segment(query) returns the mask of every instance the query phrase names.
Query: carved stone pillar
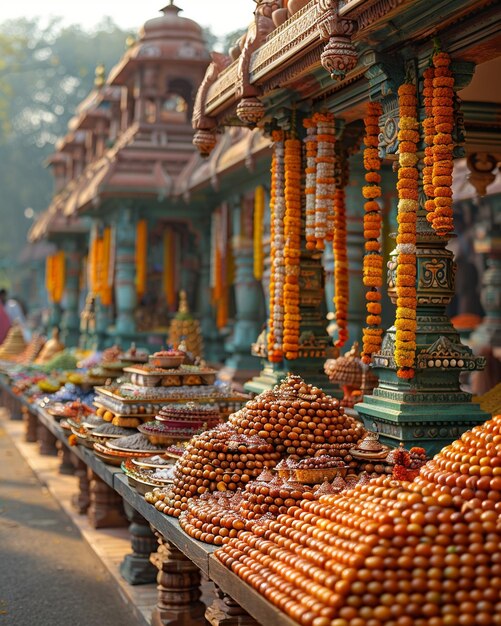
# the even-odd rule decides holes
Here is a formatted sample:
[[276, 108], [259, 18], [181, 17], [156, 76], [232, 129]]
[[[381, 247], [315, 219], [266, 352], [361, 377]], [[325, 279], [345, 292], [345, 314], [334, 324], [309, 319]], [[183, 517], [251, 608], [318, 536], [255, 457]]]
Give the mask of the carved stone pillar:
[[37, 438], [39, 442], [39, 451], [41, 455], [56, 456], [58, 451], [56, 445], [57, 439], [46, 426], [39, 422], [37, 432]]
[[135, 256], [136, 220], [131, 210], [123, 207], [117, 214], [115, 235], [116, 239], [115, 291], [116, 309], [116, 320], [114, 332], [117, 341], [127, 343], [135, 338], [136, 332], [135, 312], [137, 301], [135, 281], [136, 273]]
[[152, 613], [151, 622], [152, 626], [205, 626], [206, 622], [204, 618], [205, 606], [200, 600], [201, 594], [200, 584], [201, 580], [200, 570], [181, 552], [161, 535], [155, 531], [159, 545], [157, 552], [151, 555], [151, 561], [158, 570], [157, 580], [158, 584], [158, 599], [157, 604]]
[[62, 442], [58, 440], [56, 446], [58, 449], [58, 455], [61, 461], [60, 465], [58, 470], [60, 474], [67, 475], [74, 475], [75, 473], [74, 456], [67, 446]]
[[38, 419], [35, 413], [31, 411], [24, 405], [21, 410], [22, 410], [23, 421], [25, 422], [25, 441], [31, 443], [36, 443], [38, 436]]
[[86, 464], [82, 460], [75, 456], [73, 458], [75, 469], [75, 475], [78, 479], [78, 493], [72, 497], [72, 505], [80, 515], [86, 514], [90, 504], [89, 484], [89, 471]]
[[157, 541], [148, 523], [139, 513], [124, 500], [123, 503], [126, 516], [130, 523], [129, 528], [131, 539], [132, 553], [126, 555], [120, 566], [120, 572], [123, 578], [131, 585], [147, 584], [155, 582], [157, 574], [157, 570], [150, 560], [151, 553], [155, 551], [157, 547]]
[[89, 521], [92, 527], [96, 529], [101, 528], [107, 528], [122, 527], [127, 525], [127, 521], [124, 515], [122, 503], [122, 498], [93, 472], [91, 470], [90, 475], [90, 486], [89, 490], [90, 502], [87, 512]]
[[207, 607], [205, 615], [206, 620], [213, 626], [257, 626], [258, 622], [253, 618], [227, 594], [223, 592], [216, 586], [217, 597], [211, 605]]
[[65, 346], [70, 347], [74, 347], [78, 345], [80, 328], [79, 305], [81, 265], [82, 255], [80, 238], [75, 235], [67, 235], [64, 240], [62, 245], [65, 252], [65, 286], [63, 298], [63, 312], [61, 320], [61, 339]]

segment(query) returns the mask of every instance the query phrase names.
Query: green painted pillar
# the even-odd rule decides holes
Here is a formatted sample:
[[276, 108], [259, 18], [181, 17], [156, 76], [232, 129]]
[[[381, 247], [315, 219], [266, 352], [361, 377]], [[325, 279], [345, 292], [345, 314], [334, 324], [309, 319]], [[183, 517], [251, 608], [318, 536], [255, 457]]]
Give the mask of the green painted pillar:
[[61, 319], [61, 339], [65, 346], [70, 347], [75, 347], [79, 344], [80, 326], [80, 315], [79, 306], [80, 284], [82, 257], [82, 243], [80, 237], [70, 234], [66, 234], [61, 244], [65, 254], [65, 286], [62, 305], [63, 311]]
[[200, 255], [200, 276], [198, 294], [198, 309], [202, 334], [204, 343], [204, 357], [208, 362], [216, 364], [224, 361], [225, 354], [222, 339], [217, 328], [212, 305], [211, 283], [211, 221], [207, 220], [201, 224], [199, 245]]
[[234, 264], [234, 279], [235, 321], [232, 334], [226, 345], [229, 355], [224, 366], [232, 371], [243, 370], [255, 370], [259, 368], [259, 361], [251, 352], [251, 347], [260, 333], [266, 318], [264, 297], [261, 283], [254, 278], [253, 231], [253, 196], [248, 196], [235, 201], [232, 212], [232, 237], [231, 242]]
[[117, 212], [114, 222], [116, 247], [115, 266], [115, 295], [116, 315], [115, 326], [112, 332], [117, 342], [125, 345], [136, 339], [137, 331], [135, 317], [137, 302], [135, 279], [136, 279], [135, 251], [136, 237], [136, 216], [130, 208], [123, 208]]

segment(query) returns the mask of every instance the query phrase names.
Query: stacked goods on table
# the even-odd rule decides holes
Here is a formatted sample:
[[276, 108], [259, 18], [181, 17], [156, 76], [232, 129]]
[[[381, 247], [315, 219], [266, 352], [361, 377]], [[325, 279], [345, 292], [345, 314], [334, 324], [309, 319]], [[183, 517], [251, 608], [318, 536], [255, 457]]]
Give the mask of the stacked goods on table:
[[234, 491], [259, 475], [264, 468], [272, 468], [281, 457], [270, 444], [258, 437], [238, 434], [231, 426], [224, 424], [201, 434], [193, 438], [175, 467], [173, 488], [165, 492], [158, 492], [148, 495], [148, 501], [167, 514], [177, 516], [187, 508], [188, 499], [213, 491]]
[[276, 519], [264, 520], [250, 531], [242, 531], [215, 554], [218, 559], [300, 624], [307, 626], [475, 626], [497, 625], [501, 623], [501, 415], [466, 433], [423, 466], [413, 483], [382, 476], [337, 495], [323, 495], [316, 501], [305, 500]]
[[36, 358], [39, 354], [43, 347], [45, 343], [45, 339], [42, 335], [34, 334], [32, 338], [23, 351], [14, 358], [15, 362], [21, 365], [29, 365], [34, 362]]
[[185, 404], [173, 404], [163, 406], [155, 417], [154, 421], [138, 426], [138, 430], [147, 436], [151, 442], [158, 444], [170, 444], [188, 440], [200, 431], [211, 429], [221, 423], [221, 419], [218, 408], [211, 405], [202, 405], [190, 402]]
[[27, 348], [26, 344], [24, 340], [22, 329], [19, 325], [13, 325], [9, 330], [3, 342], [0, 347], [0, 360], [13, 361]]

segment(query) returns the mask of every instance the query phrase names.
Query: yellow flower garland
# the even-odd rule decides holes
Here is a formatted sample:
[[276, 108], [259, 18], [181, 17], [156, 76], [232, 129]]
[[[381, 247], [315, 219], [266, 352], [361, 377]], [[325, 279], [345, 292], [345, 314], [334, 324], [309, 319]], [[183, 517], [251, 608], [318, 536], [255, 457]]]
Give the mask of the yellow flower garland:
[[301, 240], [301, 142], [297, 139], [286, 139], [285, 144], [285, 203], [284, 236], [285, 241], [284, 256], [285, 262], [284, 313], [283, 348], [287, 360], [292, 360], [298, 358], [299, 348], [300, 324], [301, 319], [299, 303], [300, 299], [299, 279], [300, 267]]
[[135, 252], [136, 274], [136, 291], [138, 300], [142, 299], [146, 292], [147, 278], [147, 252], [148, 233], [147, 222], [144, 218], [137, 222], [136, 229], [136, 245]]
[[265, 192], [263, 186], [258, 186], [255, 191], [254, 196], [254, 228], [253, 232], [254, 250], [254, 276], [258, 281], [262, 280], [264, 265], [263, 238], [263, 226], [265, 203]]
[[113, 296], [113, 283], [111, 279], [111, 227], [106, 227], [103, 232], [102, 247], [101, 267], [100, 271], [101, 275], [100, 282], [100, 291], [101, 301], [104, 306], [109, 306], [112, 304]]
[[395, 361], [398, 368], [397, 373], [398, 377], [406, 379], [413, 378], [416, 347], [416, 308], [417, 304], [416, 293], [416, 224], [418, 205], [418, 178], [416, 166], [418, 159], [417, 154], [417, 145], [419, 141], [416, 88], [413, 84], [405, 83], [398, 90], [400, 115], [398, 136], [399, 142], [399, 164], [397, 189], [399, 198], [398, 207], [397, 264], [396, 287], [397, 300], [396, 321]]
[[379, 171], [381, 167], [381, 159], [378, 151], [379, 119], [383, 110], [379, 102], [369, 102], [367, 108], [367, 112], [364, 122], [365, 126], [364, 149], [364, 164], [366, 171], [365, 178], [367, 185], [363, 186], [362, 193], [365, 199], [364, 207], [365, 211], [364, 224], [365, 252], [363, 262], [363, 283], [367, 287], [366, 296], [366, 326], [363, 330], [363, 344], [362, 361], [367, 364], [371, 362], [373, 354], [378, 352], [381, 348], [383, 331], [381, 327], [381, 287], [383, 283], [383, 260], [380, 241], [382, 220], [380, 207], [376, 200], [382, 195], [380, 184], [381, 178]]

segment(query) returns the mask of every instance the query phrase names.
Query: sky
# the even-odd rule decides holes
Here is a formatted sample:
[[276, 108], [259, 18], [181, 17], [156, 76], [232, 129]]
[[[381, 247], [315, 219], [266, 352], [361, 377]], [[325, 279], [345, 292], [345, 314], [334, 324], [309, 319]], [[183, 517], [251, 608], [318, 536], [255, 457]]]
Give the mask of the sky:
[[[85, 28], [92, 28], [105, 16], [111, 17], [119, 26], [136, 30], [147, 20], [159, 15], [159, 11], [169, 0], [97, 0], [86, 0], [80, 3], [73, 0], [25, 0], [18, 2], [0, 0], [0, 22], [13, 18], [43, 16], [62, 16], [65, 23], [76, 23]], [[182, 16], [195, 20], [203, 26], [209, 26], [214, 33], [219, 36], [238, 29], [246, 27], [251, 20], [255, 4], [254, 0], [176, 0], [176, 5], [182, 9]]]

